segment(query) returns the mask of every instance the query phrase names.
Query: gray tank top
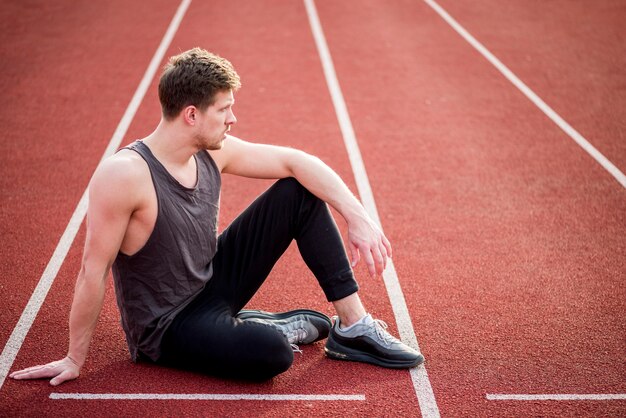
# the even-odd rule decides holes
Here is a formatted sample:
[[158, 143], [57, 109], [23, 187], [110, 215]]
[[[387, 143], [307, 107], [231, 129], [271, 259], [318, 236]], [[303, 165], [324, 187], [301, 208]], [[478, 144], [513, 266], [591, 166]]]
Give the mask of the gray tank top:
[[125, 148], [135, 151], [145, 160], [150, 170], [158, 204], [158, 213], [154, 228], [145, 245], [136, 253], [130, 256], [118, 253], [112, 269], [121, 320], [133, 362], [142, 354], [155, 361], [160, 357], [160, 346], [164, 333], [176, 315], [193, 300], [211, 278], [213, 273], [212, 260], [217, 250], [217, 223], [221, 182], [220, 172], [215, 163], [207, 152], [201, 151], [195, 155], [197, 167], [197, 183], [195, 188], [184, 187], [165, 169], [143, 142], [137, 141]]

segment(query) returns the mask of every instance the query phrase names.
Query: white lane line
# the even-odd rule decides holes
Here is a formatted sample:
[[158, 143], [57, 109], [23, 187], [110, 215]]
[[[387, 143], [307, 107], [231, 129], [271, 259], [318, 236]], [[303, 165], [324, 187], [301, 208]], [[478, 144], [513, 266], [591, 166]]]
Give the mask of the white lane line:
[[[313, 0], [304, 0], [311, 28], [322, 64], [325, 76], [340, 127], [348, 153], [360, 197], [367, 212], [381, 226], [374, 198], [353, 128], [341, 90], [315, 5]], [[391, 303], [402, 341], [419, 350], [419, 346], [398, 277], [392, 259], [384, 272], [383, 277]], [[440, 417], [438, 408], [426, 369], [423, 365], [416, 368], [411, 369], [410, 373], [423, 418]]]
[[609, 400], [626, 400], [626, 394], [487, 394], [485, 399], [499, 401], [586, 401]]
[[165, 400], [232, 400], [275, 401], [364, 401], [366, 398], [364, 394], [345, 395], [339, 394], [201, 394], [142, 393], [51, 393], [48, 398], [56, 400]]
[[423, 0], [433, 9], [459, 34], [480, 53], [517, 88], [572, 139], [590, 155], [604, 168], [626, 189], [626, 176], [588, 141], [549, 106], [484, 46], [478, 41], [440, 6], [433, 0]]
[[[71, 246], [86, 214], [89, 191], [85, 190], [54, 252], [24, 310], [19, 319], [0, 356], [0, 388], [1, 388], [16, 357], [26, 337]], [[104, 153], [101, 161], [114, 153], [119, 146], [158, 68], [161, 61], [175, 34], [191, 0], [183, 0], [177, 10], [141, 81], [115, 131]]]

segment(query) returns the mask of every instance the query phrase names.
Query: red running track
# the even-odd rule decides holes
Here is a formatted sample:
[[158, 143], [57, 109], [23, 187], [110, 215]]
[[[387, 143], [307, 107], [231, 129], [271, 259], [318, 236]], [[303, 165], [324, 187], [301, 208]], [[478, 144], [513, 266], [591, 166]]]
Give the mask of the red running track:
[[[412, 297], [410, 305], [437, 400], [443, 416], [620, 415], [625, 403], [494, 403], [485, 400], [485, 393], [625, 393], [626, 367], [623, 361], [626, 337], [625, 309], [626, 197], [623, 188], [525, 98], [424, 3], [406, 1], [399, 8], [383, 9], [375, 2], [359, 8], [354, 2], [319, 3], [321, 19], [326, 25], [330, 46], [368, 169], [386, 231], [395, 244], [395, 261], [404, 291]], [[462, 25], [466, 16], [470, 27], [490, 27], [487, 15], [458, 15]], [[517, 36], [540, 44], [547, 34], [529, 34], [522, 25]], [[622, 78], [608, 78], [603, 89], [619, 88]], [[605, 124], [624, 133], [619, 121], [609, 118]], [[506, 44], [523, 56], [532, 48]], [[598, 125], [587, 136], [606, 136]], [[542, 12], [537, 6], [524, 12], [539, 17]], [[539, 96], [559, 93], [537, 89]], [[510, 10], [508, 20], [516, 21], [515, 10]], [[604, 21], [613, 21], [610, 9]], [[587, 102], [578, 102], [582, 113]], [[607, 66], [615, 58], [606, 56]]]
[[[624, 189], [498, 73], [422, 1], [318, 1], [317, 6], [376, 199], [383, 226], [394, 245], [394, 261], [442, 416], [618, 416], [626, 413], [625, 401], [527, 402], [487, 401], [486, 393], [626, 393], [625, 324], [626, 195]], [[2, 86], [7, 98], [0, 114], [6, 135], [2, 143], [2, 234], [5, 243], [0, 298], [6, 309], [0, 323], [0, 341], [6, 342], [178, 4], [175, 0], [156, 3], [45, 3], [33, 8], [15, 4], [2, 9]], [[0, 412], [9, 416], [66, 415], [164, 415], [293, 416], [298, 415], [415, 416], [420, 412], [408, 372], [324, 359], [321, 343], [305, 349], [290, 371], [264, 384], [226, 382], [190, 373], [130, 363], [119, 323], [111, 288], [82, 378], [54, 389], [45, 382], [6, 382], [0, 390]], [[192, 3], [166, 55], [198, 45], [230, 58], [243, 78], [244, 87], [237, 96], [237, 136], [302, 148], [322, 158], [356, 189], [303, 5], [299, 2], [233, 2]], [[444, 7], [623, 171], [625, 166], [623, 111], [623, 51], [619, 4], [604, 2], [590, 12], [580, 3], [482, 2], [471, 7], [443, 1]], [[84, 236], [81, 230], [11, 370], [64, 355], [69, 305]], [[333, 313], [293, 248], [250, 305], [275, 311], [304, 306]], [[76, 401], [47, 399], [51, 392], [160, 393], [365, 394], [366, 401]], [[268, 183], [225, 177], [221, 226], [225, 225]], [[358, 268], [365, 304], [397, 332], [383, 282], [370, 279]], [[159, 120], [154, 82], [123, 141], [145, 136]], [[567, 38], [583, 18], [588, 36]]]

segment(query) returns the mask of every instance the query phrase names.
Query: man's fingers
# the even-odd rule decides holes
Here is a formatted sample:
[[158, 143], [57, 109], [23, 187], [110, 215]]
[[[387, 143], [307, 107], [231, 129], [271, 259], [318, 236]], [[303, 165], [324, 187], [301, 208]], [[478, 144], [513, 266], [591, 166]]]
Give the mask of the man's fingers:
[[349, 245], [353, 254], [358, 253], [362, 256], [367, 267], [370, 275], [372, 277], [382, 274], [386, 266], [387, 258], [386, 249], [382, 245], [372, 244], [373, 245], [366, 244], [362, 244], [355, 250], [353, 250], [353, 245]]
[[349, 245], [352, 261], [352, 268], [362, 257], [367, 266], [370, 276], [374, 277], [383, 273], [387, 266], [388, 258], [391, 257], [392, 251], [390, 242], [378, 228], [372, 227], [370, 231], [362, 235], [358, 229], [351, 237], [349, 241]]
[[354, 267], [357, 265], [360, 259], [359, 250], [357, 246], [350, 242], [349, 247], [351, 255], [351, 266]]
[[381, 275], [384, 270], [386, 262], [386, 257], [384, 257], [379, 248], [378, 246], [372, 248], [372, 254], [375, 264], [375, 271], [377, 275]]
[[64, 360], [55, 361], [44, 365], [40, 365], [31, 367], [11, 373], [10, 377], [17, 380], [30, 379], [52, 378], [51, 383], [55, 385], [61, 383], [66, 380], [78, 377], [79, 370], [77, 365], [69, 359], [62, 359]]
[[14, 378], [16, 378], [21, 375], [30, 373], [31, 372], [39, 370], [46, 367], [48, 365], [35, 365], [37, 366], [32, 366], [28, 368], [16, 371], [10, 374], [9, 377]]
[[17, 372], [13, 373], [11, 377], [18, 380], [25, 379], [35, 379], [46, 378], [55, 376], [58, 372], [55, 367], [51, 367], [50, 365], [44, 365], [40, 366], [37, 366]]
[[361, 252], [363, 256], [365, 263], [367, 266], [370, 276], [375, 277], [376, 275], [377, 268], [376, 267], [376, 263], [372, 254], [372, 251], [368, 248], [366, 247], [361, 249]]
[[387, 256], [390, 258], [392, 258], [392, 249], [391, 244], [384, 234], [382, 237], [382, 242], [386, 250]]
[[51, 380], [50, 383], [52, 386], [56, 386], [66, 381], [76, 379], [74, 378], [78, 377], [74, 372], [67, 370], [66, 370]]
[[369, 270], [370, 276], [374, 277], [382, 273], [384, 269], [384, 258], [377, 244], [371, 245], [363, 245], [360, 249], [363, 255]]
[[30, 378], [34, 378], [36, 377], [32, 377], [41, 372], [41, 371], [46, 369], [47, 365], [36, 365], [38, 366], [33, 366], [26, 369], [20, 370], [15, 372], [10, 375], [10, 377], [17, 379]]
[[387, 251], [384, 245], [380, 244], [378, 248], [382, 257], [382, 268], [383, 272], [385, 270], [387, 266], [387, 262], [388, 256]]

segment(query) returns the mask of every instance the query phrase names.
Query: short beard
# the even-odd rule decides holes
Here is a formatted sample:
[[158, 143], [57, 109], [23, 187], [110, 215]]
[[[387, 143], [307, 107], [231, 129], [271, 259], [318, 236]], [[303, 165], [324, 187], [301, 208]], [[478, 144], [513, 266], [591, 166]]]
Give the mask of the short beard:
[[196, 143], [196, 147], [200, 150], [214, 151], [222, 149], [223, 145], [223, 141], [219, 141], [218, 143], [208, 143], [205, 139], [205, 138], [198, 135], [195, 136]]

